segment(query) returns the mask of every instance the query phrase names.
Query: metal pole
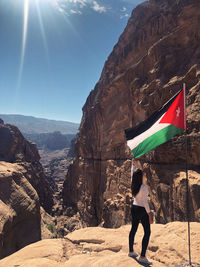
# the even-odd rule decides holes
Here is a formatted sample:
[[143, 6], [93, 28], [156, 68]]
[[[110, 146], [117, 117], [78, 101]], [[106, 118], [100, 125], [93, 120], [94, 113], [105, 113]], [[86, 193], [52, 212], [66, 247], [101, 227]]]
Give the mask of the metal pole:
[[187, 134], [186, 117], [186, 86], [184, 82], [183, 86], [184, 94], [184, 100], [185, 118], [185, 141], [186, 163], [185, 167], [186, 175], [186, 200], [187, 212], [188, 230], [188, 242], [189, 260], [189, 265], [192, 266], [191, 259], [191, 250], [190, 233], [190, 211], [189, 194], [189, 186], [188, 169], [188, 141]]

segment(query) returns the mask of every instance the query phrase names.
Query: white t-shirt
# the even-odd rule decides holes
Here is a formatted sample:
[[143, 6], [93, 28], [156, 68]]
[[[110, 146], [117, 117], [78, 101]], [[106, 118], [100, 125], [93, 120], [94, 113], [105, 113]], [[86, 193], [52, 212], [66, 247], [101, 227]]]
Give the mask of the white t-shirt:
[[148, 186], [146, 184], [142, 184], [138, 193], [134, 198], [133, 205], [135, 205], [139, 206], [144, 207], [147, 213], [151, 212], [150, 211], [150, 209], [148, 201], [148, 197], [149, 193]]

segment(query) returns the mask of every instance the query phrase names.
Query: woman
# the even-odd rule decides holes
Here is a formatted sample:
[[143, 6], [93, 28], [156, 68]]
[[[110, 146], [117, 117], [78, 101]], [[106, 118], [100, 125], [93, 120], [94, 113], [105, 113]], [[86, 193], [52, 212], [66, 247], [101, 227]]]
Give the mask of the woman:
[[153, 215], [150, 209], [148, 201], [148, 194], [149, 194], [147, 185], [143, 183], [143, 175], [142, 171], [139, 169], [133, 173], [132, 178], [132, 192], [134, 197], [134, 201], [131, 209], [132, 219], [132, 226], [131, 230], [129, 234], [129, 252], [128, 256], [132, 257], [136, 257], [138, 256], [136, 252], [135, 253], [133, 249], [134, 239], [135, 235], [138, 228], [139, 222], [141, 222], [144, 229], [144, 234], [142, 242], [142, 248], [140, 258], [137, 260], [142, 263], [151, 264], [151, 263], [145, 256], [147, 247], [149, 242], [150, 233], [150, 226], [153, 222]]

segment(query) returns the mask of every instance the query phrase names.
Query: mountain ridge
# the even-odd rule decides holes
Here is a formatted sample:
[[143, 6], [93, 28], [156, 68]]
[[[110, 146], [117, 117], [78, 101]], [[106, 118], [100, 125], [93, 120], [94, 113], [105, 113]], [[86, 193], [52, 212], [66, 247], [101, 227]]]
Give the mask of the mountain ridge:
[[17, 114], [0, 114], [0, 118], [3, 119], [6, 124], [11, 124], [17, 126], [20, 130], [21, 132], [26, 133], [32, 134], [33, 133], [48, 133], [56, 131], [59, 131], [64, 134], [76, 134], [78, 131], [79, 124], [77, 123], [67, 121], [57, 120], [53, 120], [42, 118], [38, 118], [33, 116], [29, 116]]

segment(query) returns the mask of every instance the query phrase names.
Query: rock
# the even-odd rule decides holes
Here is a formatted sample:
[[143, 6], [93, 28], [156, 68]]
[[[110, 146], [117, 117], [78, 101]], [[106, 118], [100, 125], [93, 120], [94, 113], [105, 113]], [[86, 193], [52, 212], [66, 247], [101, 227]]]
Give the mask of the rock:
[[[15, 126], [4, 124], [0, 124], [0, 259], [20, 249], [29, 244], [37, 241], [41, 239], [41, 224], [40, 205], [42, 205], [46, 211], [51, 212], [53, 204], [53, 198], [51, 189], [44, 174], [42, 166], [39, 161], [40, 158], [36, 146], [25, 139], [21, 133]], [[42, 233], [43, 236], [51, 236]]]
[[45, 239], [56, 238], [57, 236], [57, 232], [55, 224], [55, 221], [53, 217], [46, 212], [45, 211], [42, 207], [40, 207], [41, 221], [41, 239]]
[[20, 162], [24, 161], [29, 162], [34, 162], [39, 161], [40, 157], [35, 144], [31, 143], [26, 140], [18, 129], [18, 128], [12, 125], [5, 124], [0, 124], [0, 151], [1, 151], [0, 155], [0, 159], [1, 161], [14, 162]]
[[[93, 266], [98, 267], [103, 266], [118, 267], [141, 266], [136, 259], [131, 258], [127, 256], [128, 252], [128, 236], [131, 225], [126, 225], [116, 229], [107, 229], [99, 227], [92, 227], [81, 229], [69, 234], [63, 239], [46, 239], [30, 245], [13, 254], [0, 261], [0, 267], [16, 267], [14, 266], [23, 267], [35, 266], [40, 267], [52, 266], [59, 267], [74, 267]], [[152, 232], [149, 245], [147, 252], [147, 257], [153, 262], [153, 266], [159, 267], [166, 266], [172, 267], [185, 266], [188, 261], [187, 230], [187, 223], [175, 222], [164, 225], [158, 224], [152, 224]], [[195, 267], [199, 266], [198, 262], [200, 250], [198, 237], [200, 234], [200, 230], [199, 223], [191, 223], [191, 241], [192, 263]], [[135, 251], [140, 253], [143, 230], [140, 224], [135, 239]]]
[[[5, 266], [9, 267], [13, 266], [29, 266], [40, 267], [63, 266], [63, 257], [65, 261], [65, 256], [64, 252], [66, 249], [67, 242], [64, 241], [60, 239], [46, 239], [28, 246], [15, 254], [12, 255], [0, 261], [0, 265], [1, 267]], [[74, 247], [73, 243], [72, 245], [72, 249]], [[68, 248], [70, 250], [69, 245]]]
[[[200, 52], [199, 12], [200, 4], [199, 0], [181, 1], [162, 0], [162, 1], [151, 0], [143, 3], [134, 9], [126, 27], [105, 64], [99, 81], [88, 97], [83, 109], [83, 115], [75, 147], [76, 157], [68, 171], [63, 190], [63, 203], [65, 207], [72, 207], [74, 211], [79, 212], [84, 224], [90, 226], [103, 224], [107, 227], [117, 227], [131, 220], [127, 208], [130, 192], [130, 176], [131, 154], [126, 144], [124, 129], [137, 125], [157, 110], [179, 90], [186, 82], [187, 92], [188, 155], [188, 162], [190, 185], [190, 217], [192, 221], [199, 221], [200, 200], [199, 195], [199, 176], [198, 172], [200, 155], [200, 101], [199, 90], [200, 66], [199, 62]], [[181, 135], [176, 137], [140, 158], [134, 161], [135, 166], [141, 168], [145, 171], [150, 189], [152, 205], [156, 211], [156, 222], [167, 222], [175, 220], [186, 221], [186, 188], [184, 175], [185, 163], [185, 137]], [[122, 196], [121, 200], [116, 199], [117, 193]]]
[[51, 213], [53, 205], [53, 192], [44, 173], [42, 166], [40, 163], [41, 162], [35, 162], [31, 164], [26, 162], [21, 163], [21, 164], [26, 170], [26, 176], [28, 180], [35, 189], [37, 191], [39, 198], [41, 206], [49, 213]]
[[0, 230], [0, 259], [20, 249], [29, 244], [37, 241], [41, 239], [40, 209], [40, 205], [39, 201], [38, 194], [28, 181], [24, 174], [26, 171], [22, 166], [16, 163], [11, 164], [11, 163], [1, 161], [0, 164]]
[[36, 145], [27, 141], [20, 132], [17, 127], [8, 124], [2, 125], [0, 123], [0, 161], [4, 161], [12, 163], [17, 163], [24, 167], [23, 170], [25, 176], [38, 193], [40, 200], [41, 205], [44, 207], [47, 212], [50, 212], [53, 205], [53, 200], [52, 191], [50, 187], [46, 177], [43, 171], [42, 165], [39, 163], [40, 157]]

